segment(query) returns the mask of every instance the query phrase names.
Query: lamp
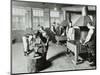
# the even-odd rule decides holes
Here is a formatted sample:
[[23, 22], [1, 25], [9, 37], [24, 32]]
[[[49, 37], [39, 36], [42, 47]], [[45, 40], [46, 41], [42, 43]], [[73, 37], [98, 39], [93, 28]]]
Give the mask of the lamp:
[[55, 3], [54, 11], [57, 11], [57, 7]]

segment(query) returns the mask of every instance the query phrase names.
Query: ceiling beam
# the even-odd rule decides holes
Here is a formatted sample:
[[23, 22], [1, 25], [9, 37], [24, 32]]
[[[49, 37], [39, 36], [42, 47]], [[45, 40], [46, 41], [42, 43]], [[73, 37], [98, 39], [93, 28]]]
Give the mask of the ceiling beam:
[[[68, 7], [63, 7], [62, 10], [67, 11], [80, 12], [83, 10], [81, 9], [85, 6], [72, 6]], [[96, 11], [96, 7], [94, 6], [88, 6], [88, 11]]]

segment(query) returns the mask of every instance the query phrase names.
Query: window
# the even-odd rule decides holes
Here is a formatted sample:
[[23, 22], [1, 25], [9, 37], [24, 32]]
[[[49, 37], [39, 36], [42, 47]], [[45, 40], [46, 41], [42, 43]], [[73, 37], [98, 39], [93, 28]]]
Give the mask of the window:
[[26, 12], [24, 8], [18, 7], [13, 7], [12, 10], [12, 30], [24, 30], [25, 28], [24, 24], [25, 26], [25, 12]]
[[44, 24], [44, 13], [43, 9], [37, 8], [33, 8], [33, 29], [37, 29], [37, 25], [39, 25], [43, 26]]
[[55, 18], [59, 17], [59, 12], [57, 11], [50, 11], [50, 17], [55, 17]]
[[51, 24], [53, 24], [53, 22], [59, 23], [60, 19], [60, 16], [59, 11], [53, 11], [55, 10], [52, 11], [51, 9], [50, 14], [51, 20]]
[[33, 16], [41, 17], [44, 16], [43, 9], [35, 8], [33, 8]]

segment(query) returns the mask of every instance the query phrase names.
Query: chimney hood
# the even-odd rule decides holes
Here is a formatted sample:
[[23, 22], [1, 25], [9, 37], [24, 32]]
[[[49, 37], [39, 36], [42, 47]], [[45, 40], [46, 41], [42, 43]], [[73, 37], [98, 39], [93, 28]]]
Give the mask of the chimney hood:
[[76, 22], [74, 25], [75, 26], [87, 26], [88, 23], [93, 21], [91, 19], [87, 14], [88, 10], [88, 9], [85, 5], [82, 9], [82, 16], [80, 16], [80, 17]]
[[65, 20], [59, 25], [64, 26], [68, 26], [69, 24], [68, 20]]
[[69, 26], [69, 24], [71, 21], [71, 13], [66, 13], [66, 19], [59, 25], [64, 26]]

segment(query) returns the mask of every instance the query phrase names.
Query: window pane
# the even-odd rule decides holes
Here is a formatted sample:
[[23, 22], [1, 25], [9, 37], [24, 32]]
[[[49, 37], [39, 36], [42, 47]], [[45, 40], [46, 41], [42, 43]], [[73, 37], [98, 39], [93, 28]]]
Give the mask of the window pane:
[[37, 29], [38, 24], [43, 25], [44, 21], [44, 14], [43, 9], [37, 8], [33, 8], [33, 28], [34, 30]]
[[18, 7], [13, 7], [12, 10], [12, 30], [21, 30], [25, 29], [25, 16], [26, 10], [24, 8]]
[[35, 8], [33, 8], [33, 16], [44, 16], [43, 11], [43, 9]]
[[59, 17], [59, 12], [57, 11], [50, 11], [50, 17]]

